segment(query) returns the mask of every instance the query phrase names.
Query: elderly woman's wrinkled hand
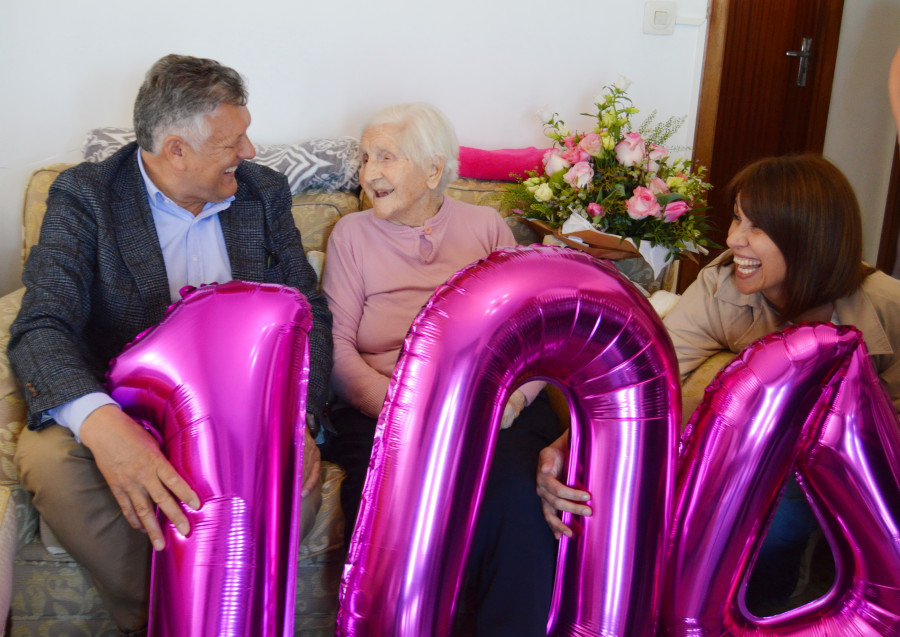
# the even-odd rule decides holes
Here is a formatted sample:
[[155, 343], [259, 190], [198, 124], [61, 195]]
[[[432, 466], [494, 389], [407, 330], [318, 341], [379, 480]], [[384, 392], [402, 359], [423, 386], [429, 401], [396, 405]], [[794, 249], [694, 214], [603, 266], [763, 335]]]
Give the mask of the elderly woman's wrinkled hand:
[[592, 512], [584, 503], [590, 500], [591, 496], [588, 492], [568, 487], [559, 480], [565, 469], [569, 445], [569, 433], [568, 431], [549, 446], [542, 450], [539, 457], [537, 477], [537, 492], [541, 499], [544, 517], [557, 539], [564, 535], [570, 538], [574, 536], [572, 529], [563, 523], [559, 516], [560, 512], [566, 511], [577, 515], [590, 516]]

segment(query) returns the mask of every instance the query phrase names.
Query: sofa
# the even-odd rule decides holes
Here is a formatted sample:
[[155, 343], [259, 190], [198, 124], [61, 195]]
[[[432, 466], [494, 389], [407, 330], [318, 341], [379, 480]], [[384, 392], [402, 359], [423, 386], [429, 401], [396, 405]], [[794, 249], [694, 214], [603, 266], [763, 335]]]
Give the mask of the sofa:
[[[14, 459], [17, 438], [25, 423], [25, 406], [6, 356], [10, 325], [16, 316], [24, 291], [24, 287], [0, 298], [0, 522], [0, 628], [9, 606], [8, 630], [16, 637], [47, 635], [117, 635], [117, 631], [105, 611], [88, 575], [56, 542], [31, 505], [30, 497], [18, 482]], [[295, 634], [310, 637], [334, 635], [337, 594], [344, 558], [343, 520], [338, 497], [343, 471], [335, 465], [323, 462], [323, 504], [310, 535], [302, 543], [299, 550]], [[323, 152], [305, 153], [305, 161], [290, 147], [263, 149], [276, 168], [288, 174], [294, 194], [292, 212], [312, 264], [321, 269], [328, 235], [339, 217], [360, 210], [365, 203], [355, 180], [356, 166], [340, 166], [340, 172], [355, 175], [351, 178], [324, 180], [320, 178], [329, 161], [345, 163], [352, 155], [355, 139], [327, 158]], [[22, 264], [32, 246], [37, 242], [48, 190], [57, 175], [70, 164], [56, 164], [35, 170], [26, 186], [22, 222]], [[476, 204], [493, 206], [508, 214], [501, 203], [502, 182], [460, 178], [449, 187], [448, 196]], [[104, 158], [129, 139], [108, 131], [92, 132], [85, 144], [85, 157], [95, 160]], [[538, 239], [530, 229], [510, 217], [508, 221], [519, 243], [528, 244]]]

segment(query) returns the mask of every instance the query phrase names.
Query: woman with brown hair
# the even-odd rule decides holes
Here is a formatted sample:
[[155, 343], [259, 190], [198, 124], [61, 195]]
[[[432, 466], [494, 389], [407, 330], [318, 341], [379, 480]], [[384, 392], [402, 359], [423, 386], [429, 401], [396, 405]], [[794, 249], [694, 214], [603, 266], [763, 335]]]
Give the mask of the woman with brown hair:
[[[728, 192], [734, 211], [727, 239], [728, 250], [702, 271], [664, 321], [672, 339], [683, 378], [716, 353], [724, 350], [738, 353], [757, 339], [796, 323], [819, 321], [856, 326], [862, 333], [873, 362], [899, 413], [900, 407], [900, 282], [862, 262], [862, 230], [858, 203], [848, 179], [832, 163], [817, 154], [763, 159], [746, 167], [732, 179]], [[758, 557], [748, 588], [748, 605], [755, 614], [767, 614], [766, 609], [783, 607], [797, 583], [800, 558], [810, 535], [817, 527], [816, 519], [798, 485], [792, 478], [786, 487]]]
[[757, 339], [792, 324], [818, 320], [856, 326], [863, 333], [870, 355], [896, 407], [900, 413], [900, 322], [900, 282], [862, 262], [862, 230], [858, 204], [850, 182], [832, 163], [817, 154], [762, 159], [741, 170], [728, 187], [734, 210], [727, 240], [728, 250], [705, 268], [664, 321], [674, 344], [683, 378], [713, 354], [725, 350], [737, 353]]

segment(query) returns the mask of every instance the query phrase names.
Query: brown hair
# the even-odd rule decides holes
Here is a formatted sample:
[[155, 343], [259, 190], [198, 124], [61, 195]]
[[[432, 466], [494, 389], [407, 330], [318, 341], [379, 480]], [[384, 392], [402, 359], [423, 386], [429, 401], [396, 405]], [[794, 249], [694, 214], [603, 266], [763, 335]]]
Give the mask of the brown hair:
[[820, 155], [807, 154], [762, 159], [747, 166], [734, 177], [728, 187], [729, 202], [735, 206], [739, 197], [741, 210], [750, 221], [769, 236], [781, 252], [786, 264], [785, 288], [787, 304], [778, 310], [785, 319], [791, 320], [808, 310], [854, 293], [873, 269], [862, 262], [862, 229], [858, 202], [849, 181], [837, 167]]

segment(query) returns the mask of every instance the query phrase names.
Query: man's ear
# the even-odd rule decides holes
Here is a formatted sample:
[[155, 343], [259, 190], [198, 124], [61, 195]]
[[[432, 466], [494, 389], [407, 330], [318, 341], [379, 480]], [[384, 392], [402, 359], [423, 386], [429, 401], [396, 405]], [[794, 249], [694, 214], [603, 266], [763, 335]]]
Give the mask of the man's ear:
[[444, 157], [439, 155], [434, 155], [432, 158], [432, 168], [426, 179], [426, 183], [429, 188], [433, 190], [437, 189], [437, 188], [440, 183], [445, 163]]
[[183, 168], [185, 164], [186, 143], [180, 136], [174, 135], [169, 135], [163, 141], [158, 155], [168, 163], [176, 170]]

